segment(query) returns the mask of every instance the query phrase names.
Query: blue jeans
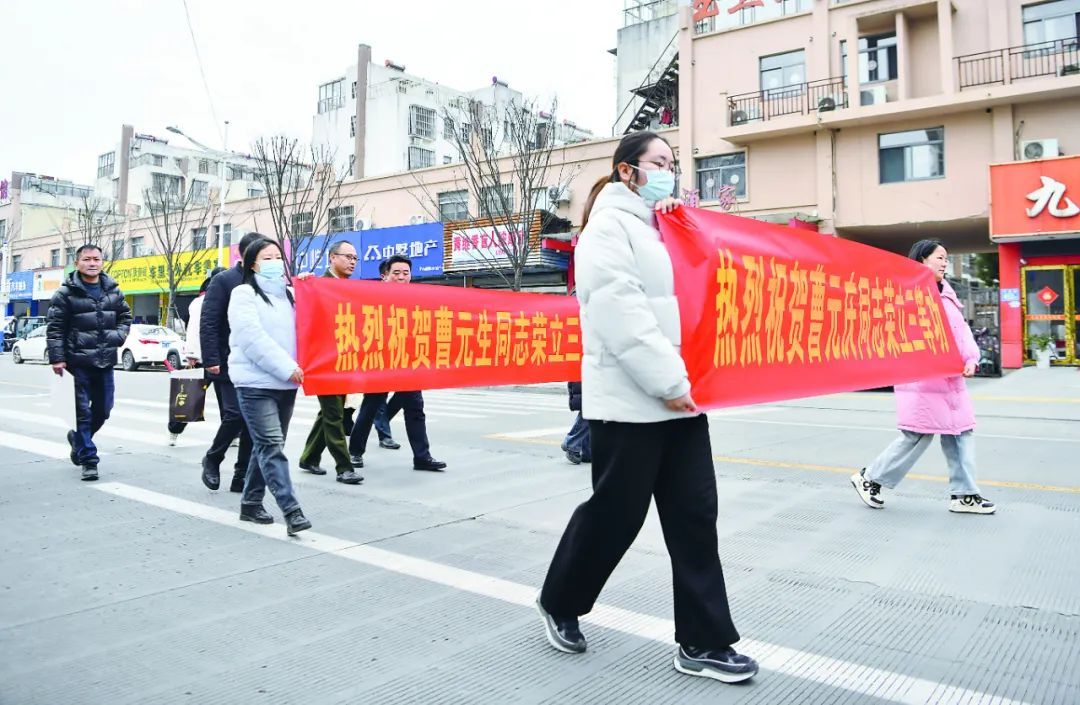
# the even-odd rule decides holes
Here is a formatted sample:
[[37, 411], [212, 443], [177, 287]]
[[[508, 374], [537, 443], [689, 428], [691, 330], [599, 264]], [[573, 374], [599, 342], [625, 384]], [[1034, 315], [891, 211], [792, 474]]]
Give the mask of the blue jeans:
[[247, 469], [243, 494], [241, 501], [243, 505], [262, 505], [266, 487], [270, 489], [281, 511], [286, 514], [300, 507], [291, 484], [288, 461], [283, 450], [295, 402], [296, 390], [281, 390], [246, 387], [236, 387], [240, 409], [253, 444], [250, 462]]
[[[901, 436], [893, 441], [866, 469], [865, 478], [891, 489], [895, 487], [911, 469], [932, 442], [934, 435], [901, 430]], [[973, 432], [969, 430], [959, 435], [940, 434], [940, 440], [949, 473], [949, 494], [959, 496], [980, 494], [975, 478], [975, 445]]]
[[591, 447], [590, 430], [588, 422], [584, 420], [579, 411], [571, 428], [561, 444], [564, 451], [572, 451], [580, 454], [583, 462], [591, 462]]
[[392, 435], [388, 413], [388, 405], [384, 402], [377, 410], [374, 420], [374, 427], [378, 435], [380, 441], [389, 439], [392, 440]]
[[114, 402], [114, 374], [112, 368], [81, 367], [69, 367], [68, 372], [73, 376], [75, 399], [76, 425], [73, 449], [79, 464], [96, 466], [99, 461], [97, 449], [92, 439], [110, 415]]

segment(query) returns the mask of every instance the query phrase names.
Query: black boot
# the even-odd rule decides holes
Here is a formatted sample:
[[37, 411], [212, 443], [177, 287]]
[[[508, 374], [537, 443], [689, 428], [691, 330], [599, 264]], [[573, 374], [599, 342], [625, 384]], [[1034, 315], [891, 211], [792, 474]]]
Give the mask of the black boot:
[[297, 533], [311, 528], [313, 524], [303, 515], [302, 510], [298, 508], [286, 514], [287, 530], [288, 536], [292, 536]]
[[202, 460], [202, 469], [201, 480], [206, 487], [211, 490], [218, 490], [220, 486], [220, 477], [219, 468], [211, 463], [208, 458], [204, 456]]
[[244, 488], [245, 480], [245, 474], [234, 474], [230, 484], [230, 492], [237, 493], [242, 493]]
[[270, 524], [274, 523], [273, 517], [260, 505], [248, 505], [242, 504], [240, 512], [240, 520], [261, 524]]

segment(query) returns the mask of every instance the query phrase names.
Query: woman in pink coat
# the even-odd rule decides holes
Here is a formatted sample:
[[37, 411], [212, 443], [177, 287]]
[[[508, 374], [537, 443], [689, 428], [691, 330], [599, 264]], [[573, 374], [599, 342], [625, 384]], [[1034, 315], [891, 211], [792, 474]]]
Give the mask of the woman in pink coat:
[[925, 239], [913, 244], [908, 256], [930, 268], [937, 280], [945, 314], [964, 362], [962, 376], [926, 380], [895, 386], [898, 426], [902, 435], [889, 445], [870, 465], [851, 477], [851, 482], [864, 502], [871, 508], [884, 508], [881, 486], [893, 489], [902, 480], [929, 446], [934, 436], [938, 434], [949, 471], [950, 511], [959, 513], [992, 514], [997, 510], [994, 504], [982, 497], [975, 481], [974, 414], [963, 377], [973, 377], [979, 358], [979, 350], [965, 320], [962, 308], [954, 290], [944, 278], [947, 262], [947, 251], [939, 240]]

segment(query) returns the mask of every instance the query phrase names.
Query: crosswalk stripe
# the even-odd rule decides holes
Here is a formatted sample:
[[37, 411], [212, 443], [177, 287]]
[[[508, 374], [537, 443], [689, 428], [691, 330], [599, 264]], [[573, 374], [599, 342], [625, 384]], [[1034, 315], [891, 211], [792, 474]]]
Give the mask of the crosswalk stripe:
[[[111, 425], [107, 423], [96, 435], [136, 442], [154, 446], [169, 446], [169, 441], [165, 428], [165, 424], [163, 420], [161, 433], [149, 433], [126, 428], [116, 424]], [[63, 420], [52, 416], [22, 411], [14, 411], [0, 408], [0, 417], [7, 418], [21, 422], [29, 422], [54, 428], [67, 429], [69, 425]], [[197, 445], [202, 445], [202, 441], [185, 440], [182, 435], [176, 445], [182, 447], [193, 447]]]
[[35, 454], [54, 459], [68, 459], [70, 452], [70, 447], [65, 443], [57, 443], [23, 435], [0, 431], [0, 446], [6, 447]]

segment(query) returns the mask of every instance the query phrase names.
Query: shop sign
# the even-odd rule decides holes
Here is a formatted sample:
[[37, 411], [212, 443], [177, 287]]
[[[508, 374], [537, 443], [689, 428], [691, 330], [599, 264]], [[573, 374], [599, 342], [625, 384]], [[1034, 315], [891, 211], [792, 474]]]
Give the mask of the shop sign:
[[7, 280], [9, 300], [31, 300], [33, 292], [34, 273], [31, 271], [23, 271], [21, 272], [14, 272], [8, 275]]
[[454, 267], [485, 267], [510, 265], [510, 253], [523, 250], [527, 245], [528, 232], [520, 222], [515, 224], [477, 227], [453, 231], [451, 235], [452, 250], [451, 262]]
[[353, 245], [359, 259], [352, 279], [380, 279], [379, 264], [393, 255], [407, 256], [412, 262], [412, 278], [438, 277], [443, 274], [444, 247], [443, 243], [444, 227], [441, 222], [336, 233], [329, 236], [315, 236], [298, 245], [298, 271], [310, 271], [318, 275], [324, 274], [329, 264], [329, 248], [334, 242], [345, 241]]
[[1080, 233], [1080, 176], [1080, 156], [992, 165], [990, 169], [991, 203], [990, 214], [991, 236], [996, 239], [1008, 238], [1021, 239], [1025, 236], [1062, 233]]
[[1020, 308], [1020, 288], [1002, 288], [999, 293], [1000, 295], [1000, 302], [1010, 308]]
[[1048, 286], [1043, 287], [1036, 295], [1041, 302], [1048, 307], [1056, 301], [1059, 297], [1058, 293]]
[[[766, 0], [692, 0], [694, 22], [700, 22], [710, 17], [735, 15], [741, 11], [757, 8], [763, 8], [763, 16], [754, 18], [758, 20], [771, 18], [774, 14], [779, 16], [783, 14], [785, 0], [770, 0], [767, 6]], [[768, 8], [772, 6], [780, 6], [775, 13], [771, 12]], [[720, 15], [723, 9], [725, 15]]]
[[[152, 293], [160, 293], [168, 291], [168, 263], [164, 255], [152, 255], [114, 261], [108, 266], [107, 273], [118, 282], [125, 295]], [[211, 248], [194, 252], [179, 252], [173, 257], [176, 269], [186, 269], [177, 284], [177, 291], [197, 290], [205, 278], [217, 263], [217, 248]]]
[[32, 299], [36, 300], [50, 300], [65, 278], [65, 268], [54, 268], [56, 269], [43, 270], [34, 272], [33, 289]]

